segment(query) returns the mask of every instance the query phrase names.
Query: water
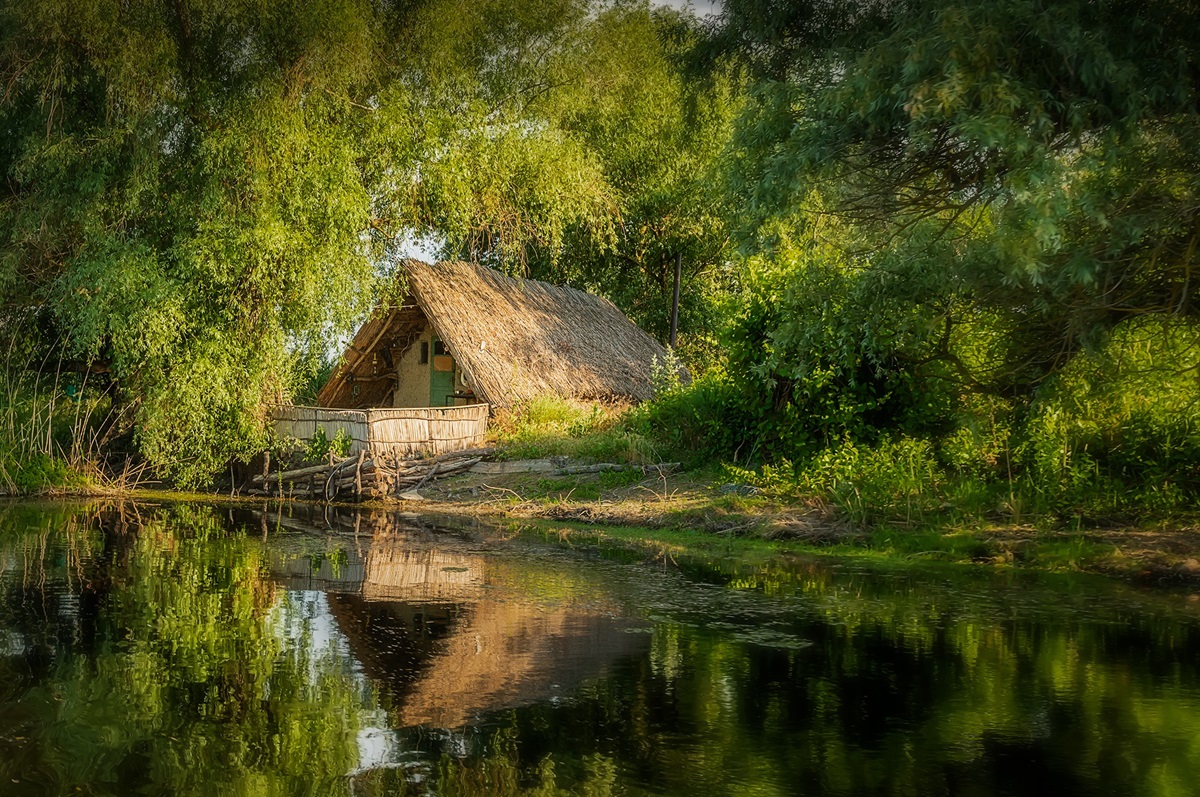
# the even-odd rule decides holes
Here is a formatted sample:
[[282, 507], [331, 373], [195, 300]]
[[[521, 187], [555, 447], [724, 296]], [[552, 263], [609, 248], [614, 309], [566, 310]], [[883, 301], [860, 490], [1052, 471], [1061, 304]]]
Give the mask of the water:
[[1092, 577], [1048, 577], [944, 567], [870, 569], [827, 560], [763, 556], [752, 551], [712, 558], [648, 554], [536, 532], [394, 515], [292, 516], [192, 505], [83, 507], [9, 504], [0, 509], [0, 795], [1077, 795], [1190, 795], [1200, 793], [1200, 603], [1187, 593], [1148, 591]]

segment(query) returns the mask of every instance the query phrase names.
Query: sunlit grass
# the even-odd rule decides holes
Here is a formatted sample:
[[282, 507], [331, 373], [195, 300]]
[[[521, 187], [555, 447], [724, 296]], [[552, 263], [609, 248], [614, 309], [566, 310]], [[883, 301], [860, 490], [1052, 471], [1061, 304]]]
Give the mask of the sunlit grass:
[[658, 449], [650, 438], [628, 427], [624, 420], [628, 408], [624, 406], [569, 401], [555, 396], [542, 396], [533, 399], [496, 419], [493, 429], [500, 456], [506, 459], [536, 459], [559, 456], [588, 461], [626, 463], [653, 463], [659, 461]]

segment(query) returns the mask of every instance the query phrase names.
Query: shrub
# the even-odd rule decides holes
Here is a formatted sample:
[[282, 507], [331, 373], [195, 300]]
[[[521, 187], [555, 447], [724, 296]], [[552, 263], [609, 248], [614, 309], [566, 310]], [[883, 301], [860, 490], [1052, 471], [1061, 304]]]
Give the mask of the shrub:
[[660, 393], [653, 401], [643, 405], [631, 413], [627, 422], [631, 428], [659, 443], [665, 455], [691, 465], [717, 460], [745, 461], [753, 456], [758, 447], [752, 433], [752, 419], [736, 386], [721, 369], [712, 369], [696, 377], [690, 384]]

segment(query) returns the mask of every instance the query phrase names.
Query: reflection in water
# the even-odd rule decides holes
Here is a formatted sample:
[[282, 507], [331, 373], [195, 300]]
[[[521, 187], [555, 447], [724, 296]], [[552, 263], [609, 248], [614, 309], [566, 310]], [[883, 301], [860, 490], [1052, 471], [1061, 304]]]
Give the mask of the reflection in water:
[[779, 556], [758, 562], [683, 558], [671, 569], [649, 565], [616, 548], [571, 549], [529, 533], [517, 537], [482, 528], [451, 529], [409, 516], [243, 514], [198, 506], [82, 508], [9, 504], [0, 518], [0, 794], [297, 794], [330, 795], [438, 794], [937, 795], [1061, 794], [1186, 795], [1200, 783], [1200, 624], [1189, 596], [1142, 592], [1092, 578], [1042, 578], [948, 568], [874, 571]]
[[[627, 633], [637, 625], [616, 615], [617, 605], [604, 602], [602, 587], [587, 591], [564, 589], [573, 575], [490, 556], [468, 539], [422, 527], [410, 518], [384, 516], [388, 520], [373, 525], [371, 537], [364, 537], [360, 519], [358, 541], [337, 560], [283, 557], [277, 571], [283, 582], [327, 591], [332, 615], [348, 641], [350, 653], [389, 696], [397, 725], [460, 728], [490, 712], [563, 696], [584, 681], [601, 675], [613, 660], [646, 649], [646, 636]], [[525, 587], [532, 573], [560, 587], [558, 594], [530, 593]]]

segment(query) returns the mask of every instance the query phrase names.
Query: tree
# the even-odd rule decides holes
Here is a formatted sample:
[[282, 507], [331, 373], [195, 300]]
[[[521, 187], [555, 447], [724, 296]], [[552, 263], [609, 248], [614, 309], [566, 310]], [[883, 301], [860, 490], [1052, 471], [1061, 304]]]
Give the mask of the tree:
[[944, 281], [969, 299], [950, 326], [983, 312], [997, 315], [1009, 334], [1022, 340], [992, 377], [970, 374], [947, 348], [944, 358], [970, 382], [988, 383], [991, 389], [1028, 391], [1123, 320], [1148, 313], [1194, 316], [1191, 273], [1197, 239], [1197, 17], [1177, 3], [930, 2], [862, 3], [835, 14], [824, 3], [798, 4], [800, 18], [822, 20], [821, 38], [808, 39], [763, 26], [758, 3], [731, 3], [721, 41], [739, 43], [750, 64], [766, 63], [747, 114], [739, 123], [730, 185], [742, 215], [743, 244], [768, 246], [781, 219], [832, 217], [852, 227], [847, 242], [874, 255], [863, 264], [934, 258], [941, 261]]
[[323, 359], [330, 337], [360, 321], [390, 282], [385, 255], [398, 234], [416, 229], [463, 245], [491, 234], [489, 246], [505, 262], [519, 261], [529, 246], [558, 251], [568, 226], [603, 228], [612, 218], [608, 187], [587, 148], [534, 113], [539, 96], [570, 77], [560, 57], [587, 28], [590, 5], [584, 0], [566, 0], [534, 10], [513, 0], [370, 3], [354, 0], [266, 3], [237, 0], [180, 0], [169, 4], [99, 0], [83, 5], [37, 0], [0, 3], [0, 286], [5, 304], [37, 307], [46, 321], [46, 340], [90, 372], [106, 373], [144, 456], [182, 482], [202, 483], [231, 456], [245, 458], [265, 446], [266, 408], [289, 395]]
[[[726, 178], [741, 250], [767, 264], [774, 277], [753, 287], [733, 328], [751, 388], [824, 439], [871, 430], [945, 429], [981, 394], [1028, 408], [1056, 385], [1054, 378], [1076, 358], [1101, 349], [1117, 329], [1154, 314], [1191, 328], [1196, 314], [1191, 274], [1200, 233], [1200, 151], [1197, 147], [1197, 18], [1186, 5], [1170, 3], [917, 0], [899, 3], [788, 3], [730, 2], [707, 45], [710, 58], [729, 59], [753, 79], [745, 110], [736, 123]], [[1164, 367], [1189, 368], [1188, 357]]]
[[698, 40], [698, 24], [692, 15], [637, 4], [615, 7], [600, 14], [588, 32], [589, 47], [575, 60], [583, 79], [573, 84], [552, 111], [561, 126], [593, 152], [613, 195], [615, 223], [602, 231], [575, 224], [569, 229], [563, 258], [542, 257], [530, 267], [535, 274], [556, 281], [572, 282], [607, 295], [647, 329], [666, 340], [676, 255], [683, 256], [683, 330], [699, 333], [715, 330], [714, 301], [718, 299], [732, 254], [719, 185], [720, 161], [739, 99], [739, 87], [729, 74], [718, 74], [703, 82], [688, 71], [687, 56]]

